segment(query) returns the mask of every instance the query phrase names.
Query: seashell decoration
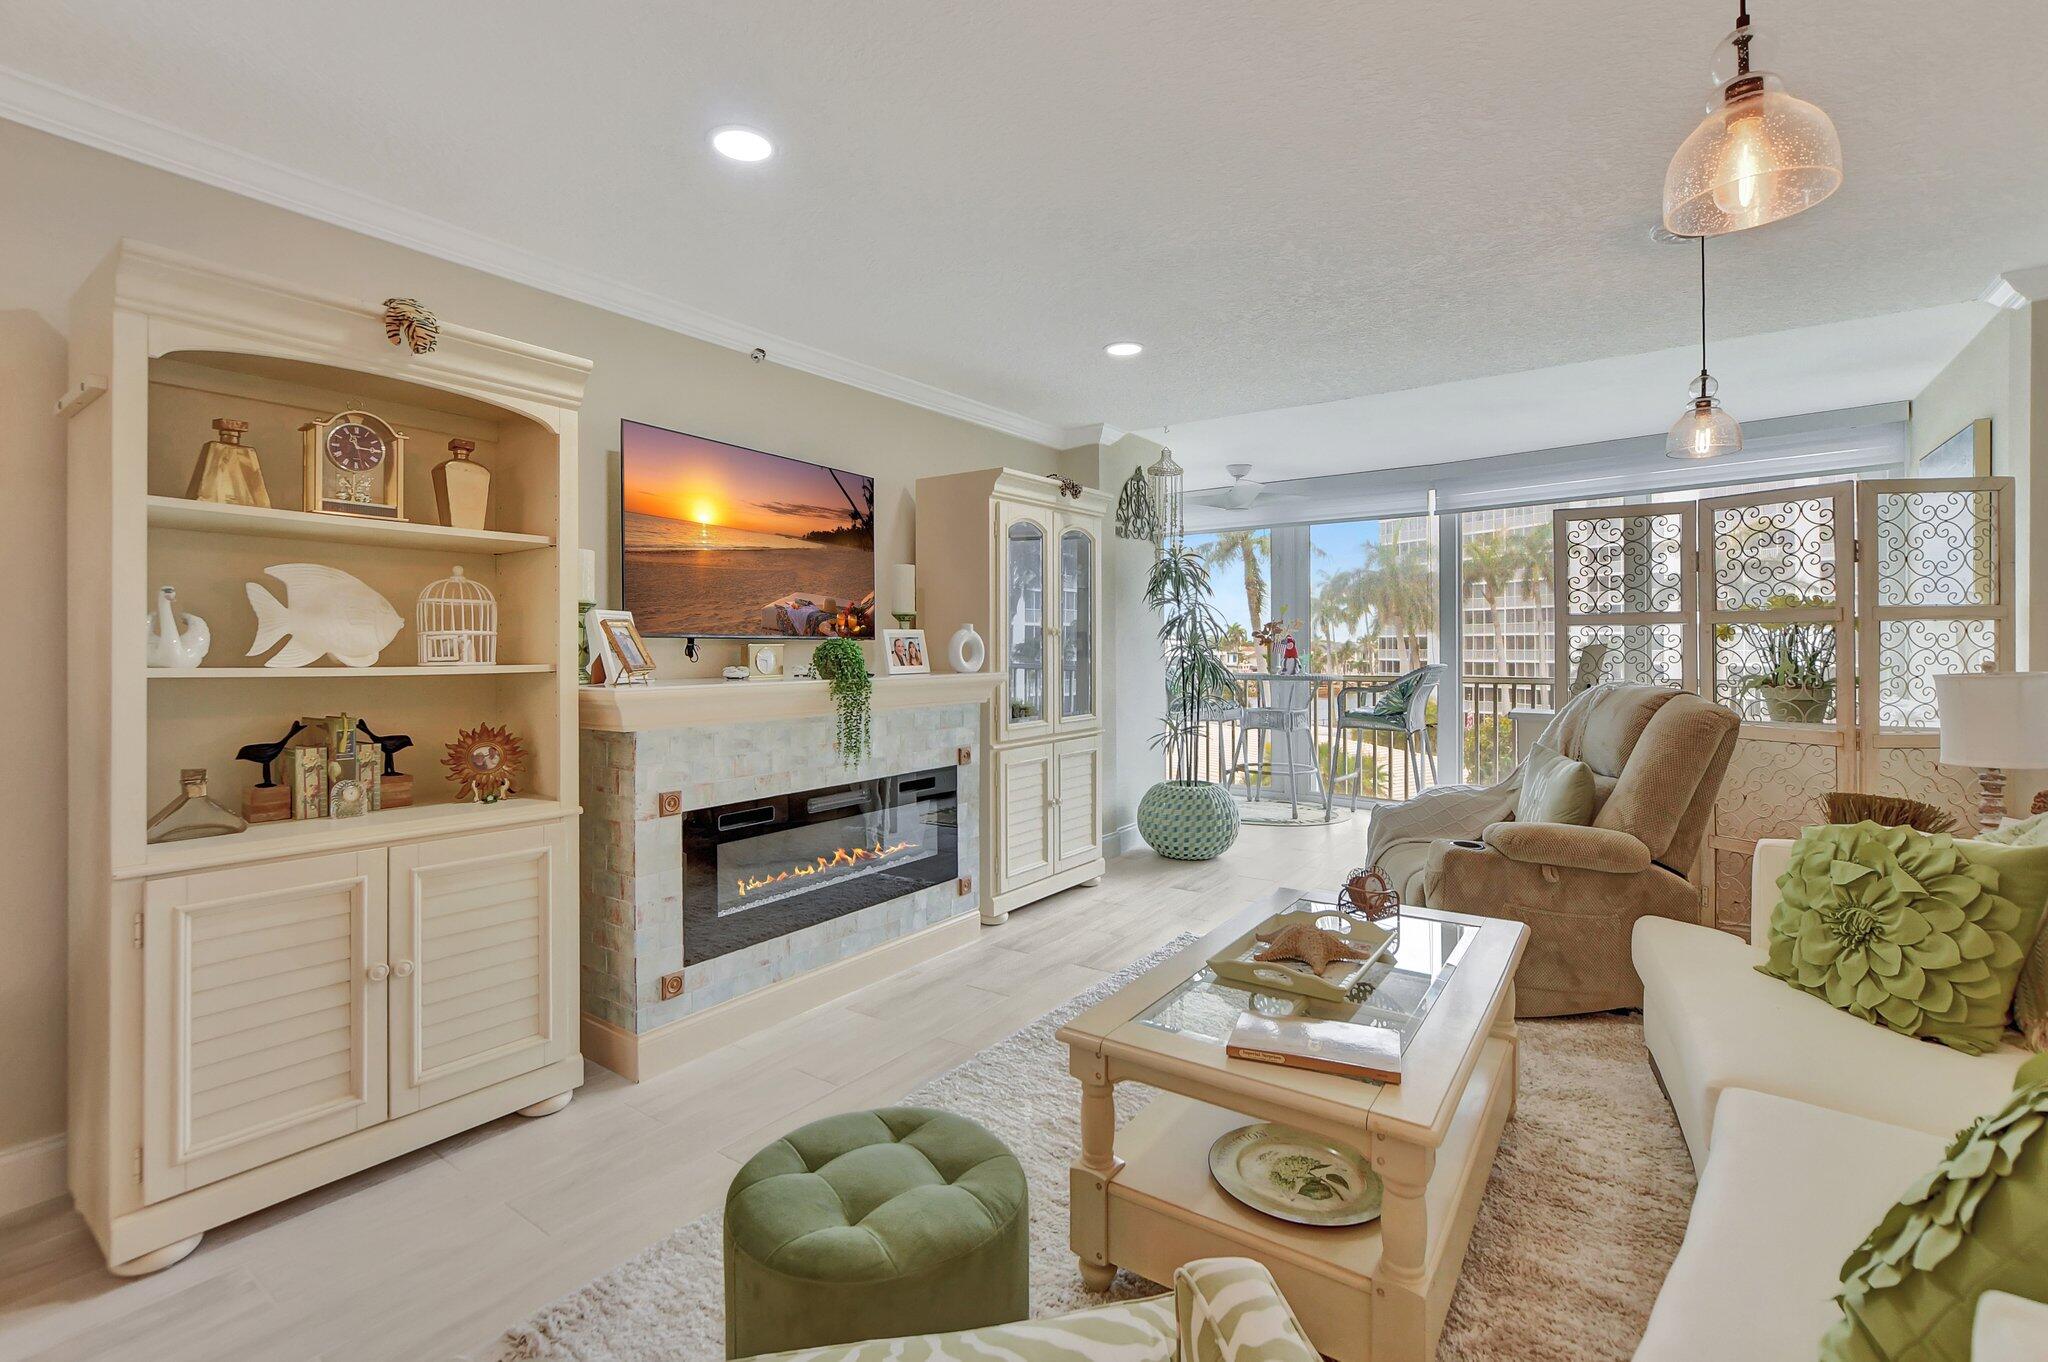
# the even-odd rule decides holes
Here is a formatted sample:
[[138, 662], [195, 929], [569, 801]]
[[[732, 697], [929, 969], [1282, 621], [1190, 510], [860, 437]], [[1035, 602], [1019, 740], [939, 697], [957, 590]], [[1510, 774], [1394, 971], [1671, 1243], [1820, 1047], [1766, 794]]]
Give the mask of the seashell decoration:
[[407, 345], [415, 355], [432, 352], [438, 344], [439, 324], [436, 316], [414, 298], [395, 297], [384, 300], [386, 335], [393, 345]]

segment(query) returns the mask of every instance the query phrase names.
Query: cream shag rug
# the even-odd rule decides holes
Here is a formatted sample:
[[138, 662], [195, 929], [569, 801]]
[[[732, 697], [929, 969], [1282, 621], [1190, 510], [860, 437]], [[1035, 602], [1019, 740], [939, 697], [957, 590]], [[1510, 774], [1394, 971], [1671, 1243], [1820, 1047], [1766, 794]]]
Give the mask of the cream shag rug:
[[[1444, 1362], [1584, 1362], [1630, 1358], [1680, 1240], [1693, 1187], [1691, 1166], [1674, 1118], [1649, 1070], [1638, 1019], [1608, 1016], [1522, 1023], [1518, 1113], [1507, 1127], [1447, 1322], [1439, 1357]], [[1078, 1148], [1078, 1094], [1054, 1034], [1059, 1025], [1191, 939], [1185, 937], [904, 1097], [904, 1103], [948, 1109], [977, 1119], [1004, 1140], [1022, 1163], [1031, 1187], [1033, 1314], [1054, 1314], [1106, 1300], [1083, 1291], [1067, 1241], [1067, 1170]], [[709, 1362], [723, 1357], [721, 1222], [715, 1213], [691, 1222], [626, 1264], [562, 1299], [503, 1337], [497, 1357], [555, 1362]], [[1147, 1100], [1147, 1091], [1126, 1083], [1118, 1087], [1119, 1119], [1127, 1119]], [[1159, 1288], [1120, 1272], [1110, 1297], [1150, 1294]]]

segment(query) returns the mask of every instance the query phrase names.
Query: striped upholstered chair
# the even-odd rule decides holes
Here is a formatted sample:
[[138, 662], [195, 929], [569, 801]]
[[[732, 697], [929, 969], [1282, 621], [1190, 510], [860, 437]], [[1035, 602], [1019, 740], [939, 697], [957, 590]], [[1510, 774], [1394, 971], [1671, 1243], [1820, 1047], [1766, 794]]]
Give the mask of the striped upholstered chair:
[[1176, 1271], [1173, 1293], [1109, 1304], [1072, 1313], [961, 1332], [881, 1340], [771, 1355], [756, 1362], [985, 1362], [993, 1357], [1035, 1362], [1321, 1362], [1318, 1354], [1264, 1266], [1246, 1258], [1215, 1258], [1192, 1261]]

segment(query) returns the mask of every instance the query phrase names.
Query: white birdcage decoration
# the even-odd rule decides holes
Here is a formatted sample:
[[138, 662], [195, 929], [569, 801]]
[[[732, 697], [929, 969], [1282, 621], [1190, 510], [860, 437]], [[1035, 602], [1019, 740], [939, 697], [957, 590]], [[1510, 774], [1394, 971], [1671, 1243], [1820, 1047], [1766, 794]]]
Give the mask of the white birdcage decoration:
[[417, 600], [415, 626], [420, 666], [477, 664], [488, 665], [496, 663], [497, 607], [494, 595], [487, 586], [466, 577], [463, 568], [456, 566], [449, 577], [435, 581], [422, 590]]

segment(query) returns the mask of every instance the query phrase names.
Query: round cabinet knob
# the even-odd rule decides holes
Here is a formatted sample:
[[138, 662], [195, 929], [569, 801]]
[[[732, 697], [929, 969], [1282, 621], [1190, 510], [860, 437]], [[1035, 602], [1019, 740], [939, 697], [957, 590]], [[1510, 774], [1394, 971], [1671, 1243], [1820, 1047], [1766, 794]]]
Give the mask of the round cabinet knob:
[[414, 973], [415, 967], [413, 961], [401, 959], [393, 965], [392, 970], [394, 977], [402, 979], [409, 977]]
[[391, 973], [391, 967], [381, 961], [368, 967], [367, 974], [369, 979], [374, 982], [381, 982], [388, 978]]

